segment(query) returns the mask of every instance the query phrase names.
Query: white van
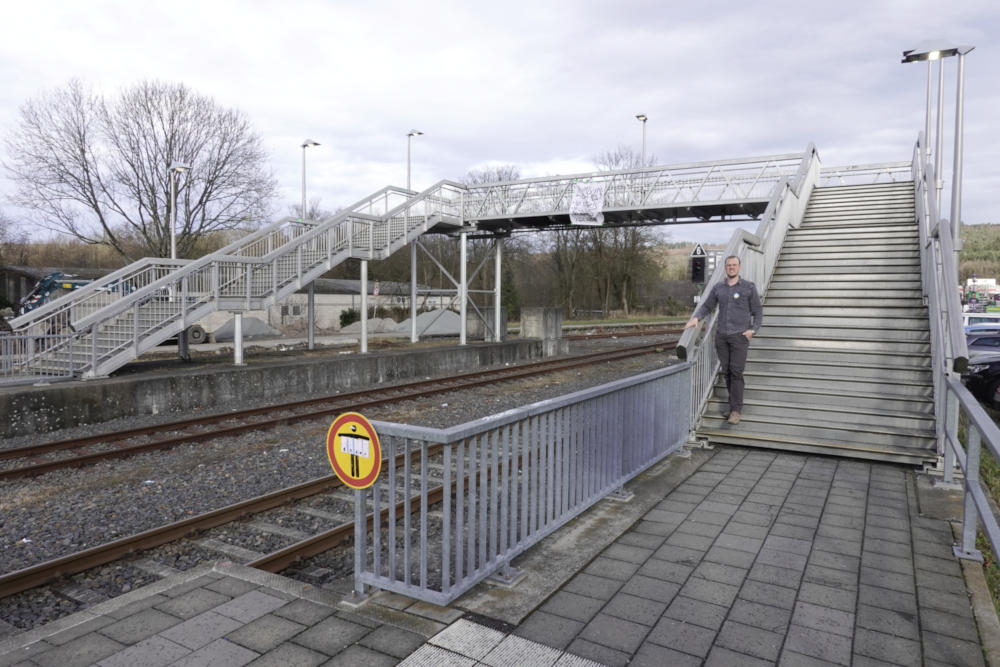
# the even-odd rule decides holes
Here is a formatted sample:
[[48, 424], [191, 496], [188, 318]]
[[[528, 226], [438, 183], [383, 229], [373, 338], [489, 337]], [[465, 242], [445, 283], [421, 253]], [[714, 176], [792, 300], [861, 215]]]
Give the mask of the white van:
[[967, 326], [979, 324], [989, 324], [1000, 325], [1000, 313], [992, 312], [967, 312], [963, 314], [963, 326]]

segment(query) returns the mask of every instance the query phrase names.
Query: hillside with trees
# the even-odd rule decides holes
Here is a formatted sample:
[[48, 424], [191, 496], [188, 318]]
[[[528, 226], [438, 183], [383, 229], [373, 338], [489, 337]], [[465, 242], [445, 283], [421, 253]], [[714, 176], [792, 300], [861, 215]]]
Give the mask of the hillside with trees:
[[963, 247], [960, 254], [959, 278], [961, 283], [974, 275], [980, 278], [995, 278], [1000, 279], [1000, 224], [982, 224], [970, 225], [963, 225], [962, 231]]

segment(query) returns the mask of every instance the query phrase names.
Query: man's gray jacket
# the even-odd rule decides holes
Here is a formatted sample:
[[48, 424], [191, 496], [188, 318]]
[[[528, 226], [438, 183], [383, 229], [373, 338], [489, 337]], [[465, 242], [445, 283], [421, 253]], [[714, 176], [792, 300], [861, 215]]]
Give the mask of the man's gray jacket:
[[719, 306], [719, 321], [718, 332], [725, 335], [740, 333], [751, 330], [756, 334], [762, 323], [762, 306], [755, 284], [741, 278], [731, 287], [725, 278], [714, 286], [705, 300], [695, 311], [694, 316], [700, 320], [704, 319], [715, 307]]

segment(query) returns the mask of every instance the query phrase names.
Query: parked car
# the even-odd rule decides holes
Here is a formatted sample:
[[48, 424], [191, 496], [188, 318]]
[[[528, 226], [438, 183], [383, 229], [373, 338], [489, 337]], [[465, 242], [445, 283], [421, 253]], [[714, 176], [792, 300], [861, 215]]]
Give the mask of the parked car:
[[968, 350], [971, 355], [982, 353], [1000, 352], [1000, 334], [994, 333], [986, 334], [967, 334], [966, 339]]
[[982, 354], [972, 357], [967, 370], [962, 376], [963, 381], [971, 393], [982, 402], [991, 407], [1000, 410], [1000, 353], [995, 353]]
[[965, 312], [963, 315], [963, 325], [966, 326], [981, 324], [987, 324], [1000, 325], [1000, 313], [992, 312], [975, 313], [971, 312]]
[[971, 334], [1000, 334], [1000, 323], [996, 324], [978, 324], [968, 325], [964, 327], [965, 332], [967, 336]]

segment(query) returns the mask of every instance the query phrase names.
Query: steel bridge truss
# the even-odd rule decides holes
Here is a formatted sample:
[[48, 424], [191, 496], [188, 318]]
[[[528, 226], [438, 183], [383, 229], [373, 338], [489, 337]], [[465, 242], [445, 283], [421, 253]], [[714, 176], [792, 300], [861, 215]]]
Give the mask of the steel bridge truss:
[[[766, 207], [777, 187], [798, 171], [809, 155], [804, 153], [530, 179], [483, 185], [465, 185], [444, 179], [420, 193], [391, 186], [378, 191], [324, 221], [285, 218], [260, 229], [218, 251], [197, 260], [143, 259], [11, 321], [11, 331], [1, 335], [5, 361], [0, 366], [0, 382], [32, 382], [45, 379], [105, 376], [214, 311], [230, 311], [236, 315], [238, 331], [242, 312], [264, 308], [303, 288], [346, 259], [379, 260], [410, 244], [415, 267], [416, 239], [426, 233], [448, 233], [462, 238], [462, 270], [456, 283], [462, 314], [462, 341], [464, 345], [469, 282], [465, 265], [465, 246], [469, 235], [502, 237], [515, 228], [555, 229], [569, 224], [569, 210], [577, 183], [602, 186], [604, 214], [608, 224], [658, 223], [689, 218], [700, 220], [731, 216], [758, 216]], [[495, 262], [495, 322], [499, 322], [500, 244], [492, 249]], [[411, 313], [415, 316], [415, 268], [411, 270]], [[237, 364], [242, 362], [242, 341], [237, 339]], [[499, 326], [485, 325], [496, 340]]]

